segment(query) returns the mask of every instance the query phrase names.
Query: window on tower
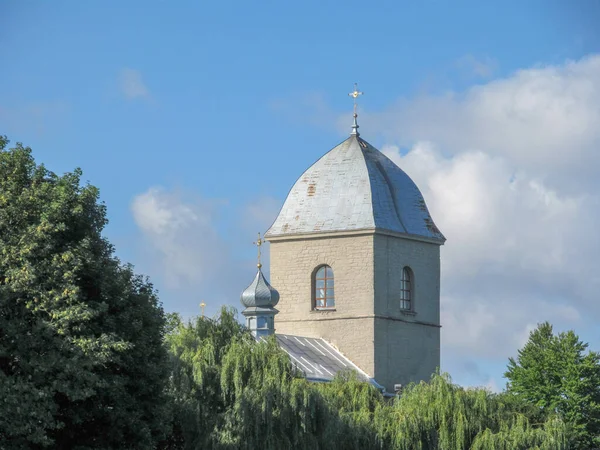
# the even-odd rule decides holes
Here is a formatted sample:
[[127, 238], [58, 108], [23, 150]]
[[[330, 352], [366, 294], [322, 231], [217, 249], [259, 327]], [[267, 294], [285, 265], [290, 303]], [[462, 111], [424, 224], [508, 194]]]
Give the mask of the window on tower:
[[314, 275], [314, 309], [318, 310], [335, 309], [334, 283], [334, 276], [332, 268], [327, 265], [321, 265], [316, 271]]
[[413, 306], [412, 304], [413, 300], [413, 280], [411, 268], [405, 267], [402, 269], [401, 280], [400, 303], [400, 309], [404, 311], [411, 311]]

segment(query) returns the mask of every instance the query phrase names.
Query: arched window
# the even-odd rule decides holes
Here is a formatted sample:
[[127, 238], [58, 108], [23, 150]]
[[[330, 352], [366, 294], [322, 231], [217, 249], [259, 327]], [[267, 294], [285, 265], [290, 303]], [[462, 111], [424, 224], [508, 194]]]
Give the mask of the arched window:
[[412, 310], [413, 292], [413, 279], [411, 269], [407, 267], [402, 268], [401, 280], [400, 303], [401, 310], [410, 311]]
[[332, 268], [328, 265], [324, 265], [319, 267], [314, 276], [314, 309], [320, 310], [323, 309], [331, 309], [335, 308], [334, 285], [334, 277]]

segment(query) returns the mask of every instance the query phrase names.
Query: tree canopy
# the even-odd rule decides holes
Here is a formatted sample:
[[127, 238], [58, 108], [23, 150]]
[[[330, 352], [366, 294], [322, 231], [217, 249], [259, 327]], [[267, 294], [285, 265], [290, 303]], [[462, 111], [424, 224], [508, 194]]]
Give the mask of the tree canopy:
[[600, 447], [600, 354], [592, 351], [586, 352], [588, 345], [580, 340], [573, 331], [562, 332], [555, 336], [551, 324], [544, 322], [530, 333], [529, 339], [523, 348], [519, 350], [517, 358], [510, 358], [505, 376], [508, 380], [508, 392], [528, 403], [536, 406], [542, 413], [558, 413], [573, 429], [575, 448], [586, 449]]
[[17, 144], [15, 148], [7, 149], [8, 139], [0, 137], [0, 440], [2, 448], [152, 448], [162, 434], [166, 417], [164, 386], [166, 381], [168, 360], [163, 341], [164, 314], [151, 284], [115, 257], [113, 248], [101, 234], [107, 221], [105, 206], [98, 201], [98, 189], [88, 184], [82, 186], [80, 170], [58, 176], [35, 162], [30, 149]]
[[483, 389], [465, 389], [453, 384], [447, 375], [434, 375], [430, 382], [409, 385], [398, 400], [385, 399], [372, 385], [361, 381], [354, 373], [342, 373], [331, 383], [309, 383], [295, 370], [288, 357], [271, 338], [257, 343], [248, 332], [236, 322], [234, 309], [223, 309], [216, 319], [198, 318], [183, 324], [179, 319], [167, 338], [173, 366], [170, 390], [175, 406], [172, 436], [162, 448], [183, 449], [255, 449], [427, 449], [536, 449], [559, 450], [568, 448], [568, 431], [559, 417], [548, 415], [541, 421], [532, 422], [521, 404], [511, 397], [495, 394]]

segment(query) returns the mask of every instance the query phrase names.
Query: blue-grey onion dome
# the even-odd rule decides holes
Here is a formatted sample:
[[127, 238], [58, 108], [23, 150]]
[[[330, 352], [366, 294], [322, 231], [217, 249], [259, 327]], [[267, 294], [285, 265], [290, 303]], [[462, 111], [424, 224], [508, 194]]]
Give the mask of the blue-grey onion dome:
[[244, 290], [241, 296], [241, 303], [246, 307], [274, 307], [279, 301], [279, 292], [271, 286], [266, 280], [260, 268], [259, 269], [255, 278], [251, 284]]

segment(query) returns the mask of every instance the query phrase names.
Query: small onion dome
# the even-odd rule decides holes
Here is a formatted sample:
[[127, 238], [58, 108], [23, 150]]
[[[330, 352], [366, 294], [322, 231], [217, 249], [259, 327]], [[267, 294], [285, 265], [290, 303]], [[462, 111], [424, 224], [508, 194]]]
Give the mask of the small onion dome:
[[262, 273], [260, 266], [257, 273], [253, 281], [243, 292], [241, 296], [241, 302], [246, 308], [259, 307], [268, 308], [273, 307], [279, 302], [279, 292], [269, 284]]

